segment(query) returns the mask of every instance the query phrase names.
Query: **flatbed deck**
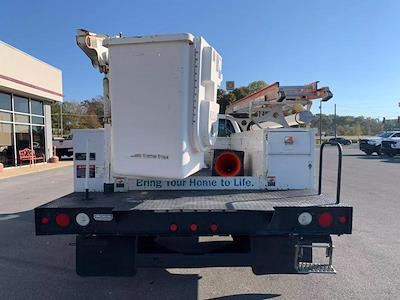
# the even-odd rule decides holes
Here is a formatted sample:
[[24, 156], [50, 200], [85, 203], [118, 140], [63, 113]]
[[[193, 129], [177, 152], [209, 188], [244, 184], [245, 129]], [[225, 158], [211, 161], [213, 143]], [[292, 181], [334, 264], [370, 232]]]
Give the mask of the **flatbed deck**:
[[113, 211], [141, 211], [164, 212], [196, 211], [272, 211], [276, 207], [301, 206], [336, 206], [335, 198], [327, 196], [323, 194], [319, 195], [315, 190], [268, 191], [191, 191], [157, 191], [132, 191], [124, 193], [89, 193], [89, 199], [85, 199], [85, 193], [72, 193], [53, 201], [43, 205], [39, 208], [52, 208], [56, 209], [65, 208], [96, 207], [113, 208]]

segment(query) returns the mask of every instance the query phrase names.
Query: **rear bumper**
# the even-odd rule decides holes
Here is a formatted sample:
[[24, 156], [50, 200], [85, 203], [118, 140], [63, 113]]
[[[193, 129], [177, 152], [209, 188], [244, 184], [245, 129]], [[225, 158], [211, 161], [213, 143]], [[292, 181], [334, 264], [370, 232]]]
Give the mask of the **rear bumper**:
[[381, 147], [380, 145], [376, 146], [377, 145], [371, 145], [367, 143], [361, 143], [360, 141], [359, 148], [360, 150], [364, 152], [368, 152], [369, 151], [375, 152], [379, 151]]
[[382, 153], [389, 155], [395, 155], [400, 154], [400, 149], [398, 148], [392, 148], [392, 146], [396, 143], [392, 141], [384, 141], [383, 140], [381, 149]]
[[400, 149], [386, 148], [381, 148], [381, 152], [384, 154], [391, 155], [399, 155], [400, 153]]
[[[76, 251], [76, 270], [80, 276], [133, 276], [138, 268], [150, 267], [155, 268], [250, 266], [255, 274], [294, 274], [315, 272], [320, 273], [335, 273], [332, 263], [332, 246], [331, 235], [352, 234], [352, 207], [336, 205], [296, 206], [275, 207], [270, 210], [239, 210], [173, 211], [125, 209], [121, 207], [93, 206], [91, 200], [82, 201], [85, 206], [68, 206], [66, 201], [64, 206], [48, 204], [35, 209], [36, 235], [77, 234]], [[329, 256], [329, 264], [313, 264], [313, 247], [320, 247], [323, 243]], [[309, 212], [312, 216], [312, 220], [307, 226], [300, 225], [298, 219], [302, 212]], [[77, 221], [77, 215], [84, 213], [89, 217], [89, 223], [85, 226], [80, 226]], [[326, 227], [321, 226], [319, 221], [321, 214], [330, 214], [331, 220]], [[57, 225], [57, 217], [64, 213], [63, 226]], [[216, 239], [232, 237], [230, 241], [216, 240], [213, 236], [222, 236]], [[199, 237], [212, 240], [208, 242], [201, 241]], [[171, 230], [171, 224], [176, 224], [175, 230]], [[65, 214], [69, 220], [66, 225]]]
[[[289, 206], [285, 207], [277, 207], [270, 211], [239, 210], [225, 211], [175, 211], [161, 212], [134, 210], [120, 210], [109, 207], [59, 207], [55, 208], [49, 207], [40, 207], [35, 209], [36, 235], [76, 234], [83, 235], [99, 234], [110, 235], [145, 236], [201, 236], [224, 235], [248, 235], [246, 236], [291, 234], [308, 235], [351, 234], [352, 228], [352, 207], [342, 206]], [[318, 224], [318, 219], [321, 214], [328, 212], [332, 217], [332, 222], [330, 226], [322, 227]], [[303, 212], [309, 212], [312, 216], [312, 222], [306, 226], [300, 225], [297, 217]], [[69, 217], [69, 224], [63, 227], [57, 225], [56, 218], [61, 212]], [[77, 225], [76, 216], [80, 213], [85, 213], [89, 218], [89, 223], [85, 226]], [[177, 230], [172, 232], [170, 228], [170, 224], [176, 224]], [[190, 224], [197, 224], [196, 231], [191, 231]], [[211, 224], [216, 224], [218, 229], [212, 230]]]

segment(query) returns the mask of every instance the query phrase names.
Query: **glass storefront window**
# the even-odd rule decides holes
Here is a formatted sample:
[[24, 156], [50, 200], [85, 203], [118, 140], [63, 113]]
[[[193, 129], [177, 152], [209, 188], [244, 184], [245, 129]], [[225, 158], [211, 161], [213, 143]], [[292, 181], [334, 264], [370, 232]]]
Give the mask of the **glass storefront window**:
[[43, 108], [43, 103], [40, 101], [35, 100], [31, 100], [31, 113], [33, 114], [40, 115], [44, 115]]
[[26, 115], [15, 114], [15, 122], [24, 123], [30, 123], [29, 121], [29, 117], [30, 116]]
[[10, 113], [0, 111], [0, 121], [6, 121], [11, 122], [12, 120], [12, 114]]
[[41, 117], [32, 116], [32, 123], [34, 124], [38, 124], [43, 125], [44, 123], [44, 119], [45, 118]]
[[19, 165], [19, 156], [18, 151], [28, 148], [31, 149], [31, 145], [30, 126], [28, 125], [15, 125], [16, 146], [17, 150], [18, 163]]
[[8, 110], [12, 110], [11, 99], [11, 95], [6, 93], [1, 93], [0, 91], [0, 109]]
[[42, 126], [32, 126], [33, 147], [33, 150], [35, 150], [37, 156], [45, 154], [45, 144], [44, 127]]
[[[37, 155], [46, 155], [45, 120], [44, 111], [45, 106], [43, 101], [42, 101], [4, 92], [0, 92], [0, 161], [5, 167], [20, 165], [19, 151], [26, 148], [34, 150]], [[29, 164], [28, 160], [22, 163]]]
[[14, 148], [13, 137], [12, 124], [10, 124], [0, 123], [0, 163], [1, 163], [6, 167], [13, 166], [14, 164]]
[[14, 95], [14, 110], [17, 112], [29, 113], [29, 99], [27, 98], [22, 97]]

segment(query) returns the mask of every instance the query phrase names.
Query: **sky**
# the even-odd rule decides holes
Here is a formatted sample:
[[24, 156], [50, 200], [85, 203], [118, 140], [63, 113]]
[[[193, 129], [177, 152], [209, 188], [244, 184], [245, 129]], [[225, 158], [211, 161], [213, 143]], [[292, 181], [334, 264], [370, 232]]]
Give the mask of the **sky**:
[[[342, 115], [362, 115], [377, 118], [394, 118], [400, 115], [400, 19], [400, 1], [343, 0], [321, 1], [222, 0], [206, 1], [175, 0], [111, 1], [38, 1], [0, 0], [0, 39], [62, 70], [64, 99], [78, 101], [102, 94], [102, 75], [92, 68], [88, 58], [75, 44], [75, 29], [84, 28], [94, 32], [114, 35], [122, 32], [123, 36], [187, 32], [203, 36], [223, 57], [222, 69], [225, 80], [234, 80], [236, 86], [246, 85], [255, 80], [263, 80], [270, 83], [279, 81], [281, 85], [299, 85], [319, 80], [321, 86], [329, 86], [335, 97], [322, 105], [323, 113], [333, 113], [333, 105], [337, 103], [337, 114]], [[318, 104], [314, 104], [313, 111], [318, 112]]]

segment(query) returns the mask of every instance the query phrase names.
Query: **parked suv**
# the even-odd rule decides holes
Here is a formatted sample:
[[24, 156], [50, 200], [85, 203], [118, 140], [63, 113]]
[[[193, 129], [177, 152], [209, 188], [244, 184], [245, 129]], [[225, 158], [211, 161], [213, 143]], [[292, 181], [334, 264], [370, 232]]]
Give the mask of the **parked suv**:
[[389, 138], [387, 138], [382, 140], [381, 149], [382, 153], [387, 155], [391, 157], [395, 156], [400, 154], [400, 132], [398, 132]]
[[381, 148], [382, 140], [387, 139], [389, 139], [393, 137], [400, 137], [400, 131], [388, 131], [380, 134], [376, 136], [367, 138], [359, 139], [359, 146], [360, 150], [364, 152], [365, 154], [370, 155], [374, 153], [376, 153], [379, 155], [383, 154]]

